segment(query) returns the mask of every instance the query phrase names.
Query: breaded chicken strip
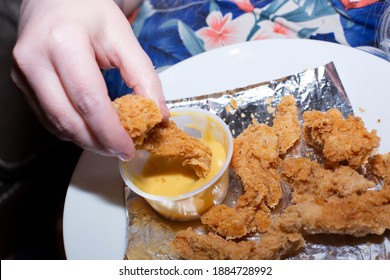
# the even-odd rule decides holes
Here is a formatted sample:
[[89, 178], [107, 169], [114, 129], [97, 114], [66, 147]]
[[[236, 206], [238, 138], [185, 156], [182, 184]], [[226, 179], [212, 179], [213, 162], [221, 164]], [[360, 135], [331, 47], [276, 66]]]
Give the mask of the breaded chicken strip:
[[263, 203], [261, 208], [256, 211], [254, 218], [254, 223], [258, 232], [263, 233], [268, 231], [270, 227], [271, 224], [270, 209]]
[[266, 233], [260, 237], [260, 240], [257, 245], [251, 253], [248, 259], [276, 260], [285, 258], [295, 254], [299, 252], [304, 247], [305, 243], [303, 236], [299, 232], [289, 233], [278, 230], [271, 230]]
[[337, 197], [332, 197], [327, 200], [319, 198], [315, 200], [301, 202], [286, 208], [280, 219], [280, 223], [283, 225], [283, 219], [285, 219], [291, 228], [291, 219], [290, 215], [294, 215], [294, 221], [296, 226], [301, 228], [304, 232], [311, 234], [325, 233], [338, 234], [344, 234], [359, 237], [365, 236], [369, 234], [375, 234], [379, 235], [383, 234], [386, 229], [390, 229], [390, 187], [388, 186], [380, 190], [376, 191], [368, 191], [360, 195], [354, 194], [350, 196], [341, 198]]
[[293, 95], [289, 95], [282, 98], [281, 102], [277, 105], [277, 112], [273, 121], [273, 128], [278, 136], [279, 144], [279, 154], [285, 154], [297, 141], [301, 135], [301, 127], [298, 118], [298, 110], [295, 99]]
[[176, 124], [172, 121], [168, 122], [164, 122], [157, 125], [149, 132], [142, 143], [136, 147], [138, 149], [142, 149], [147, 151], [153, 155], [158, 157], [179, 158], [183, 160], [183, 164], [193, 168], [197, 176], [202, 177], [206, 177], [210, 169], [212, 153], [210, 148], [203, 142], [199, 139], [190, 136], [182, 130], [178, 128]]
[[257, 230], [254, 223], [255, 214], [256, 210], [252, 207], [242, 208], [230, 208], [224, 204], [222, 204], [213, 207], [201, 217], [201, 222], [205, 225], [211, 230], [228, 239], [233, 239], [242, 237], [253, 231]]
[[291, 185], [293, 190], [292, 195], [292, 202], [295, 203], [312, 199], [319, 197], [326, 199], [332, 196], [345, 197], [354, 194], [362, 193], [375, 186], [374, 182], [370, 181], [353, 169], [347, 166], [340, 166], [335, 171], [326, 169], [316, 162], [307, 158], [286, 158], [281, 165], [281, 170], [282, 178]]
[[116, 99], [112, 103], [120, 119], [121, 123], [133, 140], [137, 149], [144, 149], [153, 155], [158, 157], [179, 158], [183, 160], [183, 165], [187, 165], [192, 167], [198, 177], [206, 177], [210, 169], [212, 152], [210, 148], [202, 141], [189, 135], [177, 127], [173, 121], [167, 122], [162, 122], [162, 115], [159, 108], [153, 100], [139, 96], [129, 94]]
[[285, 154], [287, 150], [293, 146], [300, 139], [300, 127], [298, 119], [298, 111], [296, 107], [295, 100], [291, 94], [282, 98], [275, 116], [273, 127], [262, 124], [255, 123], [247, 127], [234, 141], [234, 148], [231, 163], [232, 168], [242, 181], [244, 189], [244, 194], [239, 200], [238, 207], [253, 206], [257, 206], [265, 199], [267, 206], [273, 208], [278, 204], [282, 194], [280, 182], [280, 177], [277, 171], [281, 161], [280, 155]]
[[154, 126], [162, 121], [162, 115], [159, 108], [153, 100], [139, 96], [130, 94], [128, 94], [116, 99], [112, 103], [118, 115], [122, 125], [128, 133], [133, 140], [136, 145], [138, 145], [142, 143], [146, 135]]
[[337, 109], [331, 109], [325, 113], [317, 111], [308, 111], [304, 113], [304, 134], [308, 143], [318, 148], [322, 151], [323, 155], [330, 163], [335, 164], [342, 162], [347, 162], [352, 168], [357, 168], [367, 161], [373, 152], [380, 144], [380, 139], [376, 134], [375, 130], [368, 132], [362, 121], [359, 117], [349, 116], [344, 120], [341, 112]]
[[215, 233], [217, 233], [228, 240], [240, 238], [252, 232], [258, 231], [259, 232], [266, 232], [270, 226], [271, 222], [269, 209], [263, 202], [259, 209], [254, 208], [256, 207], [230, 208], [224, 204], [213, 206], [209, 211], [202, 215], [201, 222], [210, 230]]
[[206, 234], [198, 234], [190, 228], [179, 231], [176, 235], [173, 241], [173, 249], [181, 258], [191, 260], [211, 259], [218, 260], [228, 260], [226, 259], [242, 260], [249, 259], [251, 252], [256, 245], [256, 242], [250, 241], [235, 242], [230, 240], [227, 240], [213, 233]]
[[304, 241], [302, 237], [299, 233], [287, 233], [280, 231], [272, 230], [261, 236], [260, 242], [248, 241], [244, 241], [236, 242], [225, 239], [215, 234], [211, 233], [207, 235], [198, 234], [190, 228], [178, 232], [173, 242], [173, 247], [180, 257], [184, 259], [196, 259], [233, 260], [266, 259], [266, 260], [275, 259], [280, 259], [295, 253], [304, 247]]
[[234, 146], [231, 164], [232, 168], [242, 181], [244, 190], [244, 199], [240, 199], [240, 207], [249, 206], [257, 206], [265, 199], [268, 206], [272, 208], [277, 205], [281, 197], [282, 193], [279, 176], [276, 171], [276, 167], [278, 167], [280, 162], [278, 144], [278, 137], [272, 128], [264, 124], [252, 124], [234, 140]]

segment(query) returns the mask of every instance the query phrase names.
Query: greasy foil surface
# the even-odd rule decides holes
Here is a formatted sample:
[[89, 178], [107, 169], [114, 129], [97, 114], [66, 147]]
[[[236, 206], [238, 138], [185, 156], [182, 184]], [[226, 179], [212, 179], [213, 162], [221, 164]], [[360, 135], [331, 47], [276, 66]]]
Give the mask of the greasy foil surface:
[[[313, 69], [309, 69], [280, 79], [248, 86], [244, 88], [228, 90], [224, 92], [207, 94], [197, 97], [168, 101], [168, 107], [197, 107], [209, 110], [222, 118], [229, 126], [234, 137], [238, 136], [254, 119], [261, 123], [271, 125], [276, 108], [283, 96], [291, 94], [295, 95], [301, 118], [303, 111], [314, 110], [326, 111], [331, 108], [338, 108], [346, 116], [354, 113], [333, 63]], [[177, 231], [189, 227], [196, 229], [200, 233], [205, 233], [206, 231], [199, 221], [183, 222], [176, 222], [170, 221], [160, 216], [141, 198], [126, 187], [125, 191], [128, 213], [128, 244], [125, 259], [179, 259], [170, 245]], [[323, 234], [319, 235], [305, 236], [306, 244], [303, 252], [289, 259], [390, 259], [390, 235], [387, 230], [385, 235], [360, 238]], [[230, 189], [224, 203], [233, 207], [242, 190], [240, 180], [230, 171]], [[286, 194], [275, 211], [281, 211], [289, 202]], [[307, 148], [304, 144], [299, 147], [297, 152], [303, 155], [307, 154]], [[260, 235], [252, 235], [250, 239], [257, 239]]]

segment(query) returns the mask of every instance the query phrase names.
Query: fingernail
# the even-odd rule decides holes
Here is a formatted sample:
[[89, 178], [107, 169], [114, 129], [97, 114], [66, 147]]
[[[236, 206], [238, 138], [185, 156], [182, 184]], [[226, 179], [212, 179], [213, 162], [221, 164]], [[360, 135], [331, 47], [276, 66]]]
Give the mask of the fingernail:
[[129, 161], [132, 157], [129, 155], [124, 153], [120, 153], [118, 154], [117, 155], [117, 156], [120, 160], [125, 161]]

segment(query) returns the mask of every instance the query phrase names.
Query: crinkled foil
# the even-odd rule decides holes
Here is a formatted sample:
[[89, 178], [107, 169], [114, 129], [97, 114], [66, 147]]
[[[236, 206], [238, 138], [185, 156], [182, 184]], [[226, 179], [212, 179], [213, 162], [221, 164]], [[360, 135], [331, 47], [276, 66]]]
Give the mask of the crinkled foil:
[[[229, 126], [234, 137], [238, 136], [254, 119], [261, 123], [271, 125], [276, 108], [283, 96], [291, 94], [295, 96], [302, 121], [302, 113], [307, 110], [316, 110], [325, 111], [331, 108], [337, 108], [346, 116], [354, 113], [333, 63], [313, 69], [309, 69], [280, 79], [248, 86], [244, 88], [229, 90], [223, 92], [204, 95], [197, 97], [168, 101], [168, 107], [197, 107], [209, 110], [222, 118]], [[175, 259], [179, 258], [172, 249], [171, 243], [177, 231], [189, 227], [196, 229], [200, 234], [206, 231], [199, 221], [183, 222], [176, 222], [170, 221], [160, 216], [140, 197], [126, 188], [125, 194], [127, 199], [128, 217], [128, 246], [124, 259]], [[290, 259], [390, 259], [390, 235], [387, 230], [385, 235], [360, 238], [324, 234], [305, 237], [306, 243], [304, 251], [297, 255]], [[231, 179], [229, 192], [224, 203], [233, 207], [242, 190], [241, 182], [230, 171]], [[280, 209], [289, 203], [286, 198], [282, 199]], [[304, 155], [307, 147], [301, 147], [301, 151]], [[257, 235], [250, 238], [258, 238]]]

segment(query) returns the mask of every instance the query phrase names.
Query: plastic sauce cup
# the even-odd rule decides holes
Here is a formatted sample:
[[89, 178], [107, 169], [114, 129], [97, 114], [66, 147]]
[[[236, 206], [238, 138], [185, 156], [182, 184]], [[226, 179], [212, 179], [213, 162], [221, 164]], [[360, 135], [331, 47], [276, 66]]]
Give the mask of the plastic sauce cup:
[[142, 197], [159, 213], [163, 216], [171, 220], [184, 221], [192, 220], [200, 218], [201, 214], [214, 205], [220, 204], [226, 197], [229, 187], [229, 166], [233, 150], [233, 138], [229, 128], [222, 119], [206, 110], [195, 108], [177, 108], [171, 110], [171, 118], [178, 126], [178, 127], [194, 137], [201, 138], [206, 135], [219, 142], [226, 152], [226, 158], [221, 168], [216, 175], [209, 181], [197, 189], [177, 196], [160, 196], [147, 193], [141, 190], [136, 184], [133, 179], [134, 175], [142, 174], [143, 169], [150, 155], [148, 152], [141, 150], [136, 151], [135, 157], [131, 160], [127, 162], [119, 161], [119, 167], [122, 178], [126, 185], [134, 192]]

